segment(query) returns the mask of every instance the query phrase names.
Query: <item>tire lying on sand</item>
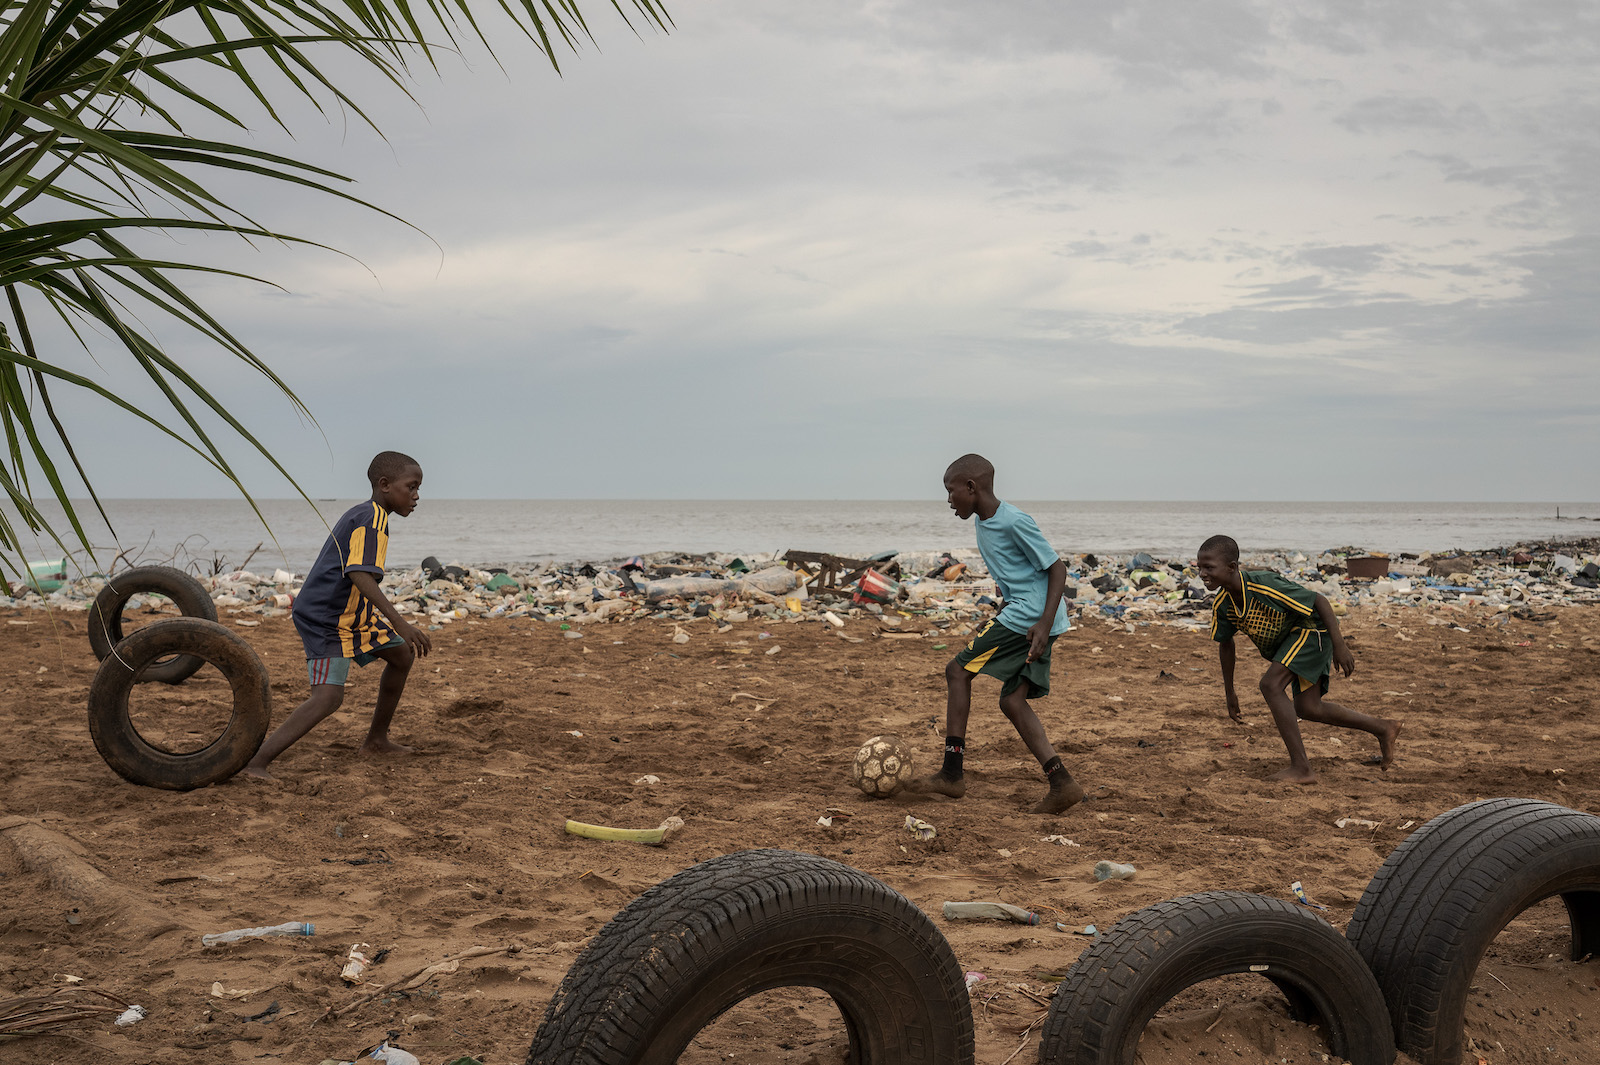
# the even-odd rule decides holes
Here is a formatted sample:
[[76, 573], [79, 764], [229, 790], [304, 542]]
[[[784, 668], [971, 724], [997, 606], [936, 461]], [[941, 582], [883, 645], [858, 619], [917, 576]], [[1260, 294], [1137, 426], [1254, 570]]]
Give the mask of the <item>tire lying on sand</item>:
[[740, 1001], [772, 988], [815, 987], [831, 995], [845, 1023], [852, 1065], [971, 1065], [974, 1056], [972, 1013], [963, 973], [945, 938], [922, 911], [890, 887], [860, 871], [821, 857], [781, 850], [749, 850], [715, 858], [682, 871], [637, 897], [600, 931], [568, 971], [548, 1007], [526, 1059], [529, 1065], [670, 1065], [703, 1027]]
[[1294, 1019], [1320, 1025], [1332, 1052], [1355, 1065], [1392, 1065], [1395, 1051], [1383, 996], [1362, 959], [1336, 929], [1304, 907], [1264, 895], [1219, 890], [1164, 901], [1127, 915], [1083, 953], [1057, 987], [1044, 1028], [1038, 1060], [1043, 1065], [1133, 1065], [1141, 1034], [1158, 1009], [1178, 992], [1206, 980], [1233, 973], [1258, 973], [1283, 991]]
[[[184, 616], [217, 621], [216, 607], [206, 589], [193, 577], [177, 568], [161, 566], [148, 566], [135, 568], [107, 580], [88, 612], [88, 630], [90, 645], [98, 660], [103, 661], [123, 638], [122, 612], [132, 595], [157, 593], [171, 599]], [[153, 664], [143, 672], [141, 681], [179, 684], [200, 669], [204, 662], [191, 655], [178, 655], [167, 661]]]
[[[100, 666], [89, 688], [88, 713], [91, 738], [102, 757], [119, 775], [136, 784], [172, 790], [190, 790], [229, 778], [245, 766], [265, 739], [270, 719], [270, 690], [267, 670], [255, 651], [241, 637], [216, 622], [198, 618], [183, 617], [164, 620], [139, 629], [117, 644]], [[173, 654], [182, 654], [216, 666], [231, 686], [232, 714], [221, 733], [203, 748], [187, 753], [175, 753], [150, 744], [139, 732], [130, 717], [129, 696], [146, 668]]]
[[1454, 1065], [1462, 1059], [1466, 998], [1482, 956], [1500, 931], [1521, 912], [1541, 900], [1560, 894], [1570, 918], [1572, 959], [1600, 953], [1600, 818], [1536, 799], [1498, 798], [1471, 803], [1443, 813], [1416, 830], [1392, 852], [1366, 888], [1345, 933], [1373, 971], [1387, 1000], [1398, 1047], [1425, 1065]]

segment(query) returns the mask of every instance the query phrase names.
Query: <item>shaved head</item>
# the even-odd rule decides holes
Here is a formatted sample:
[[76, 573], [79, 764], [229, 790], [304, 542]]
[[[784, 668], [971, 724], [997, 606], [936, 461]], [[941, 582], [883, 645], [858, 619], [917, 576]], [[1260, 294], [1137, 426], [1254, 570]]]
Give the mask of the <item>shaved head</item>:
[[1198, 554], [1215, 554], [1224, 561], [1236, 564], [1240, 559], [1240, 550], [1236, 541], [1231, 537], [1224, 535], [1216, 535], [1207, 539], [1200, 547]]
[[982, 456], [974, 453], [969, 453], [960, 457], [950, 464], [946, 472], [946, 480], [953, 479], [960, 482], [971, 481], [979, 485], [992, 486], [995, 472], [993, 465]]
[[380, 479], [386, 477], [393, 481], [398, 479], [407, 468], [414, 466], [420, 469], [420, 464], [408, 455], [395, 451], [383, 451], [374, 457], [368, 468], [367, 474], [371, 485], [376, 487]]

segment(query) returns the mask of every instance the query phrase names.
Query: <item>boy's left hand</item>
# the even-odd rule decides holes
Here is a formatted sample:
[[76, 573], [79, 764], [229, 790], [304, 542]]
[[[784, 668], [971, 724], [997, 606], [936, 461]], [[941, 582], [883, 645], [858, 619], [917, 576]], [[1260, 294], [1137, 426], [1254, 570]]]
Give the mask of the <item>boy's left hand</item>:
[[1030, 627], [1027, 631], [1030, 647], [1027, 662], [1032, 663], [1042, 656], [1048, 645], [1049, 626], [1041, 620]]
[[1355, 667], [1355, 662], [1353, 654], [1342, 640], [1334, 644], [1333, 651], [1333, 661], [1336, 668], [1347, 678], [1352, 675]]

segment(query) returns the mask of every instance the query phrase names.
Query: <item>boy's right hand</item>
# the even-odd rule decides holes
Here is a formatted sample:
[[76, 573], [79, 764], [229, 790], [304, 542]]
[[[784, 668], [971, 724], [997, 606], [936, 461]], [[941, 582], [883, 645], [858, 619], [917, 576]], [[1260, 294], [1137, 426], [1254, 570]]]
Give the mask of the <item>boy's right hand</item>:
[[404, 622], [399, 634], [413, 649], [417, 656], [424, 657], [431, 652], [432, 646], [431, 638], [422, 630], [408, 622]]
[[1230, 688], [1225, 693], [1228, 715], [1232, 721], [1243, 724], [1242, 711], [1239, 700], [1235, 691]]

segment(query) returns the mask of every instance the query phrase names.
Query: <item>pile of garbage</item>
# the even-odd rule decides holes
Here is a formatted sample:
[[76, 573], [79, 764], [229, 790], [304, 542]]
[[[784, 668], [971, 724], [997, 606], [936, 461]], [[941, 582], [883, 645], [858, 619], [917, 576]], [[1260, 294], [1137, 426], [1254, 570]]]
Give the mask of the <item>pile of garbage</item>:
[[[491, 617], [557, 623], [568, 629], [640, 618], [688, 622], [706, 618], [720, 626], [755, 619], [770, 622], [820, 621], [842, 630], [850, 617], [877, 622], [874, 629], [962, 636], [997, 607], [999, 595], [976, 550], [937, 553], [884, 553], [862, 562], [803, 552], [753, 555], [659, 553], [598, 563], [545, 563], [478, 568], [426, 559], [419, 568], [389, 571], [382, 586], [399, 611], [434, 629], [465, 619]], [[1525, 618], [1561, 605], [1600, 603], [1600, 539], [1523, 545], [1484, 552], [1386, 556], [1347, 546], [1312, 556], [1303, 553], [1254, 555], [1243, 560], [1244, 569], [1270, 569], [1325, 595], [1339, 612], [1357, 605], [1421, 606], [1472, 605]], [[1074, 620], [1101, 618], [1116, 623], [1203, 626], [1209, 622], [1210, 599], [1190, 559], [1164, 560], [1141, 554], [1068, 556], [1067, 598]], [[221, 612], [277, 616], [287, 614], [305, 576], [280, 569], [269, 575], [242, 570], [199, 577]], [[33, 564], [28, 575], [0, 596], [0, 606], [85, 611], [106, 582], [104, 574], [70, 577], [63, 562]], [[795, 556], [841, 563], [831, 573], [797, 561]], [[135, 595], [127, 609], [146, 605]]]

